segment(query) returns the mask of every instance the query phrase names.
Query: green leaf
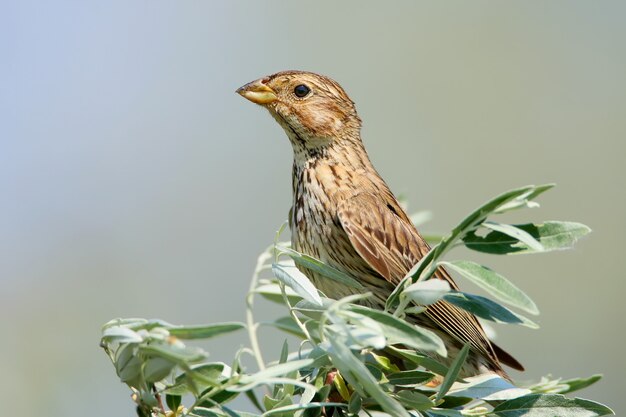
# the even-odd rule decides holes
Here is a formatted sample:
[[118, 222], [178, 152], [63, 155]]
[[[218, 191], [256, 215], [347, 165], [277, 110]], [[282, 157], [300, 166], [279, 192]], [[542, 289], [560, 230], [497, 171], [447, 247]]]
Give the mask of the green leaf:
[[366, 362], [371, 363], [376, 367], [386, 372], [394, 373], [397, 372], [401, 372], [397, 365], [393, 363], [391, 359], [387, 356], [383, 356], [379, 354], [370, 351], [368, 352]]
[[171, 324], [163, 320], [157, 319], [151, 319], [149, 320], [145, 320], [137, 321], [133, 323], [129, 323], [125, 325], [127, 327], [135, 331], [142, 330], [147, 330], [149, 331], [156, 328], [163, 328], [168, 329], [171, 327], [176, 327]]
[[306, 268], [318, 273], [323, 276], [344, 285], [357, 289], [363, 289], [364, 287], [357, 281], [349, 275], [332, 267], [313, 257], [296, 251], [290, 248], [279, 246], [277, 249], [292, 258], [295, 263]]
[[166, 344], [155, 345], [143, 345], [138, 347], [139, 352], [147, 356], [157, 356], [169, 360], [178, 364], [187, 364], [199, 361], [206, 358], [207, 354], [199, 348], [193, 347], [189, 347]]
[[397, 392], [396, 397], [401, 403], [410, 409], [419, 410], [427, 410], [433, 407], [434, 405], [433, 401], [430, 398], [423, 394], [415, 391], [405, 390]]
[[518, 196], [512, 200], [505, 203], [501, 205], [492, 212], [495, 214], [499, 214], [518, 209], [523, 208], [534, 208], [539, 206], [539, 204], [533, 201], [536, 197], [555, 186], [555, 184], [544, 184], [546, 185], [535, 186], [530, 190], [528, 192]]
[[399, 355], [403, 358], [416, 365], [421, 366], [439, 375], [444, 376], [448, 373], [448, 368], [442, 364], [431, 358], [425, 355], [417, 353], [413, 350], [403, 349], [392, 346], [387, 348], [390, 349], [395, 353]]
[[120, 346], [116, 352], [115, 366], [116, 372], [121, 381], [131, 386], [137, 387], [140, 383], [141, 369], [142, 362], [135, 354], [135, 345], [131, 344]]
[[445, 395], [451, 387], [456, 380], [461, 370], [470, 349], [470, 344], [467, 342], [459, 352], [457, 356], [454, 360], [449, 369], [442, 383], [436, 396], [436, 402], [440, 401]]
[[143, 373], [145, 381], [151, 383], [157, 382], [162, 380], [168, 376], [173, 370], [176, 365], [177, 364], [165, 358], [159, 357], [151, 357], [146, 360], [143, 367]]
[[410, 324], [403, 320], [397, 318], [390, 314], [380, 310], [376, 310], [363, 306], [351, 305], [349, 310], [367, 316], [377, 321], [382, 328], [387, 340], [388, 344], [403, 344], [410, 347], [424, 351], [435, 351], [440, 355], [445, 357], [447, 354], [445, 346], [442, 340], [433, 332], [419, 326]]
[[532, 328], [538, 328], [539, 326], [531, 320], [504, 307], [487, 298], [477, 295], [460, 292], [450, 292], [444, 296], [444, 300], [461, 308], [481, 318], [499, 323], [517, 324]]
[[279, 363], [283, 363], [287, 362], [289, 351], [288, 341], [285, 339], [283, 343], [279, 360]]
[[[263, 297], [268, 300], [282, 305], [284, 301], [281, 289], [279, 284], [275, 281], [276, 282], [266, 283], [258, 286], [254, 291], [259, 294]], [[290, 303], [292, 305], [296, 304], [299, 301], [303, 298], [299, 296], [289, 287], [285, 287], [285, 292]]]
[[552, 417], [556, 416], [563, 417], [589, 417], [609, 415], [614, 415], [613, 411], [604, 405], [596, 402], [577, 398], [571, 399], [559, 394], [530, 394], [525, 396], [507, 401], [495, 407], [490, 415], [501, 417]]
[[535, 303], [521, 290], [504, 277], [489, 268], [470, 261], [458, 260], [459, 261], [441, 262], [438, 264], [448, 267], [457, 272], [495, 297], [499, 300], [521, 309], [532, 314], [539, 314], [539, 311]]
[[351, 414], [356, 414], [361, 410], [362, 406], [362, 399], [360, 395], [356, 392], [353, 392], [350, 398], [350, 400], [348, 404], [348, 412]]
[[423, 413], [428, 417], [466, 417], [466, 415], [460, 411], [452, 409], [431, 409]]
[[245, 328], [245, 324], [236, 322], [230, 322], [226, 323], [219, 323], [207, 325], [180, 326], [169, 328], [168, 330], [172, 336], [174, 336], [180, 339], [203, 339], [210, 338]]
[[138, 325], [147, 323], [147, 320], [142, 318], [127, 318], [125, 319], [121, 318], [117, 318], [109, 321], [102, 326], [102, 330], [103, 332], [107, 329], [111, 327], [130, 327], [134, 325]]
[[601, 374], [597, 374], [587, 378], [578, 378], [561, 381], [560, 383], [565, 385], [569, 388], [559, 393], [563, 394], [569, 393], [580, 390], [589, 386], [600, 380], [603, 376]]
[[212, 409], [203, 407], [195, 406], [189, 415], [191, 416], [198, 417], [226, 417], [229, 415], [217, 409]]
[[383, 390], [364, 364], [337, 338], [330, 337], [328, 340], [330, 347], [327, 351], [332, 360], [334, 366], [339, 370], [341, 374], [352, 386], [356, 390], [362, 389], [361, 395], [370, 396], [381, 406], [384, 411], [395, 417], [410, 417], [409, 413], [405, 410], [399, 402], [391, 397]]
[[492, 230], [498, 232], [505, 234], [515, 239], [524, 244], [534, 251], [539, 252], [544, 251], [543, 245], [527, 232], [513, 225], [494, 222], [486, 221], [482, 223], [482, 226]]
[[412, 370], [408, 371], [404, 371], [392, 373], [387, 375], [387, 378], [390, 383], [397, 386], [413, 386], [418, 384], [422, 384], [432, 379], [436, 376], [433, 373], [416, 370]]
[[[285, 386], [293, 386], [301, 388], [305, 390], [314, 390], [315, 388], [313, 385], [303, 382], [298, 379], [293, 379], [288, 376], [282, 377], [269, 377], [255, 378], [252, 380], [248, 379], [246, 374], [245, 384], [236, 385], [227, 387], [227, 391], [235, 393], [246, 392], [260, 385], [274, 385], [279, 384]], [[286, 393], [289, 390], [285, 390]]]
[[310, 302], [319, 305], [323, 305], [318, 291], [308, 278], [294, 266], [278, 264], [273, 264], [272, 269], [276, 278], [292, 289], [303, 298]]
[[424, 281], [419, 281], [408, 286], [405, 290], [403, 294], [417, 303], [421, 305], [428, 305], [433, 304], [451, 290], [450, 284], [446, 281], [441, 279], [429, 279]]
[[260, 415], [246, 412], [239, 411], [235, 411], [231, 410], [226, 407], [222, 410], [214, 407], [212, 408], [197, 406], [189, 413], [190, 416], [195, 417], [260, 417]]
[[[386, 345], [386, 337], [384, 329], [375, 320], [363, 315], [351, 312], [342, 312], [336, 316], [349, 320], [351, 325], [340, 325], [339, 333], [346, 336], [353, 347], [366, 348], [383, 349]], [[334, 326], [328, 327], [333, 328]]]
[[270, 325], [283, 331], [298, 337], [302, 339], [306, 339], [306, 335], [302, 331], [301, 329], [291, 316], [286, 316], [278, 319], [272, 322], [262, 324]]
[[177, 410], [181, 403], [182, 399], [183, 398], [179, 395], [166, 394], [166, 403], [168, 406], [170, 410], [175, 411]]
[[123, 327], [113, 326], [115, 327], [108, 327], [103, 331], [103, 335], [102, 340], [107, 343], [139, 343], [143, 341], [143, 337], [136, 332], [130, 329]]
[[221, 384], [226, 378], [224, 374], [226, 369], [230, 370], [223, 362], [212, 362], [210, 363], [204, 363], [191, 366], [188, 370], [178, 375], [171, 386], [166, 387], [166, 392], [173, 395], [183, 395], [189, 392], [201, 392], [210, 387], [215, 387]]
[[[566, 249], [572, 247], [577, 240], [589, 233], [592, 230], [584, 224], [572, 222], [554, 221], [548, 221], [540, 224], [524, 224], [512, 225], [516, 228], [525, 232], [541, 244], [544, 252]], [[536, 252], [531, 247], [508, 235], [497, 231], [491, 231], [482, 237], [473, 232], [465, 236], [463, 240], [465, 245], [469, 248], [476, 251], [493, 254], [523, 254]]]
[[270, 416], [274, 416], [282, 414], [286, 417], [289, 416], [289, 417], [294, 416], [294, 411], [300, 410], [320, 408], [327, 407], [346, 407], [346, 403], [326, 402], [312, 402], [305, 404], [294, 404], [278, 407], [264, 413], [262, 417]]
[[[226, 390], [218, 391], [208, 397], [204, 397], [206, 393], [202, 393], [205, 400], [200, 402], [199, 405], [205, 407], [209, 407], [216, 404], [224, 404], [236, 398], [240, 394], [237, 392]], [[234, 414], [230, 413], [226, 407], [222, 408], [230, 415]], [[236, 417], [239, 417], [238, 413], [233, 415]]]
[[[280, 408], [284, 406], [293, 405], [292, 395], [286, 395], [280, 398], [273, 398], [265, 394], [263, 401], [266, 410], [271, 410]], [[292, 417], [285, 415], [281, 415], [281, 417]], [[277, 414], [281, 414], [280, 410]], [[262, 414], [267, 416], [267, 413]]]

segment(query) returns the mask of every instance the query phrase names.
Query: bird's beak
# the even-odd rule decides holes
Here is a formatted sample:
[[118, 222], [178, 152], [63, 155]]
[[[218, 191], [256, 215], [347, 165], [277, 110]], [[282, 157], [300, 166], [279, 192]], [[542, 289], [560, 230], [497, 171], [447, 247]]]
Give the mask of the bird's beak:
[[263, 82], [267, 79], [260, 79], [251, 82], [243, 86], [236, 90], [237, 93], [254, 103], [261, 105], [269, 104], [277, 100], [277, 96], [275, 92]]

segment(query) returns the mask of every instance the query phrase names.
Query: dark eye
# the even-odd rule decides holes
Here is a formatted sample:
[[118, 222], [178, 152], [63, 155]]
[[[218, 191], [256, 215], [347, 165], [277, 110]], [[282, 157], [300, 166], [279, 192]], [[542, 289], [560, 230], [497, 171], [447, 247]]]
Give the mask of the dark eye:
[[307, 86], [303, 84], [299, 84], [301, 85], [297, 85], [294, 89], [294, 93], [297, 97], [301, 98], [305, 97], [310, 91], [310, 88]]

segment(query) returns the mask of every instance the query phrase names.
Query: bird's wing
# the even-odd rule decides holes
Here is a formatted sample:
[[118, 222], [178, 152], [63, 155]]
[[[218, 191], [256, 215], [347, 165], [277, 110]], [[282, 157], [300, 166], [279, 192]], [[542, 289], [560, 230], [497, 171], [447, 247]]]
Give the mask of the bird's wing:
[[[431, 249], [419, 234], [393, 196], [389, 195], [381, 202], [381, 197], [366, 193], [360, 193], [342, 202], [338, 210], [338, 218], [351, 243], [359, 255], [377, 272], [388, 281], [397, 285], [410, 269]], [[444, 330], [463, 344], [470, 343], [474, 350], [480, 353], [500, 369], [499, 361], [491, 344], [475, 316], [445, 301], [440, 301], [427, 307], [425, 314]], [[455, 289], [459, 288], [444, 268], [438, 268], [434, 277], [445, 280]], [[513, 359], [508, 365], [516, 369], [522, 366]]]

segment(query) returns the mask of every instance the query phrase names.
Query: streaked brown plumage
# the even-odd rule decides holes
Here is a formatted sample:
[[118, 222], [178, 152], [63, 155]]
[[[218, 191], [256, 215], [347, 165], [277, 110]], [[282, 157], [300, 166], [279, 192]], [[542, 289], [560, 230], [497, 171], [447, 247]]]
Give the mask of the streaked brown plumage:
[[[355, 277], [374, 295], [370, 302], [373, 307], [382, 309], [389, 294], [410, 269], [430, 250], [370, 161], [360, 138], [361, 121], [352, 101], [338, 84], [330, 78], [309, 72], [285, 71], [249, 83], [239, 89], [238, 93], [252, 101], [265, 107], [286, 132], [294, 150], [293, 177], [293, 204], [290, 214], [293, 247]], [[522, 366], [513, 358], [488, 340], [480, 324], [474, 316], [444, 301], [440, 301], [426, 309], [426, 313], [410, 317], [415, 322], [434, 330], [441, 336], [450, 352], [447, 359], [437, 358], [446, 363], [464, 343], [470, 342], [472, 349], [462, 374], [467, 376], [489, 371], [493, 371], [505, 376], [501, 362], [521, 371]], [[332, 298], [339, 298], [358, 291], [324, 278], [309, 270], [302, 270], [324, 294]], [[448, 281], [455, 290], [457, 285], [443, 268], [439, 268], [434, 276]]]

